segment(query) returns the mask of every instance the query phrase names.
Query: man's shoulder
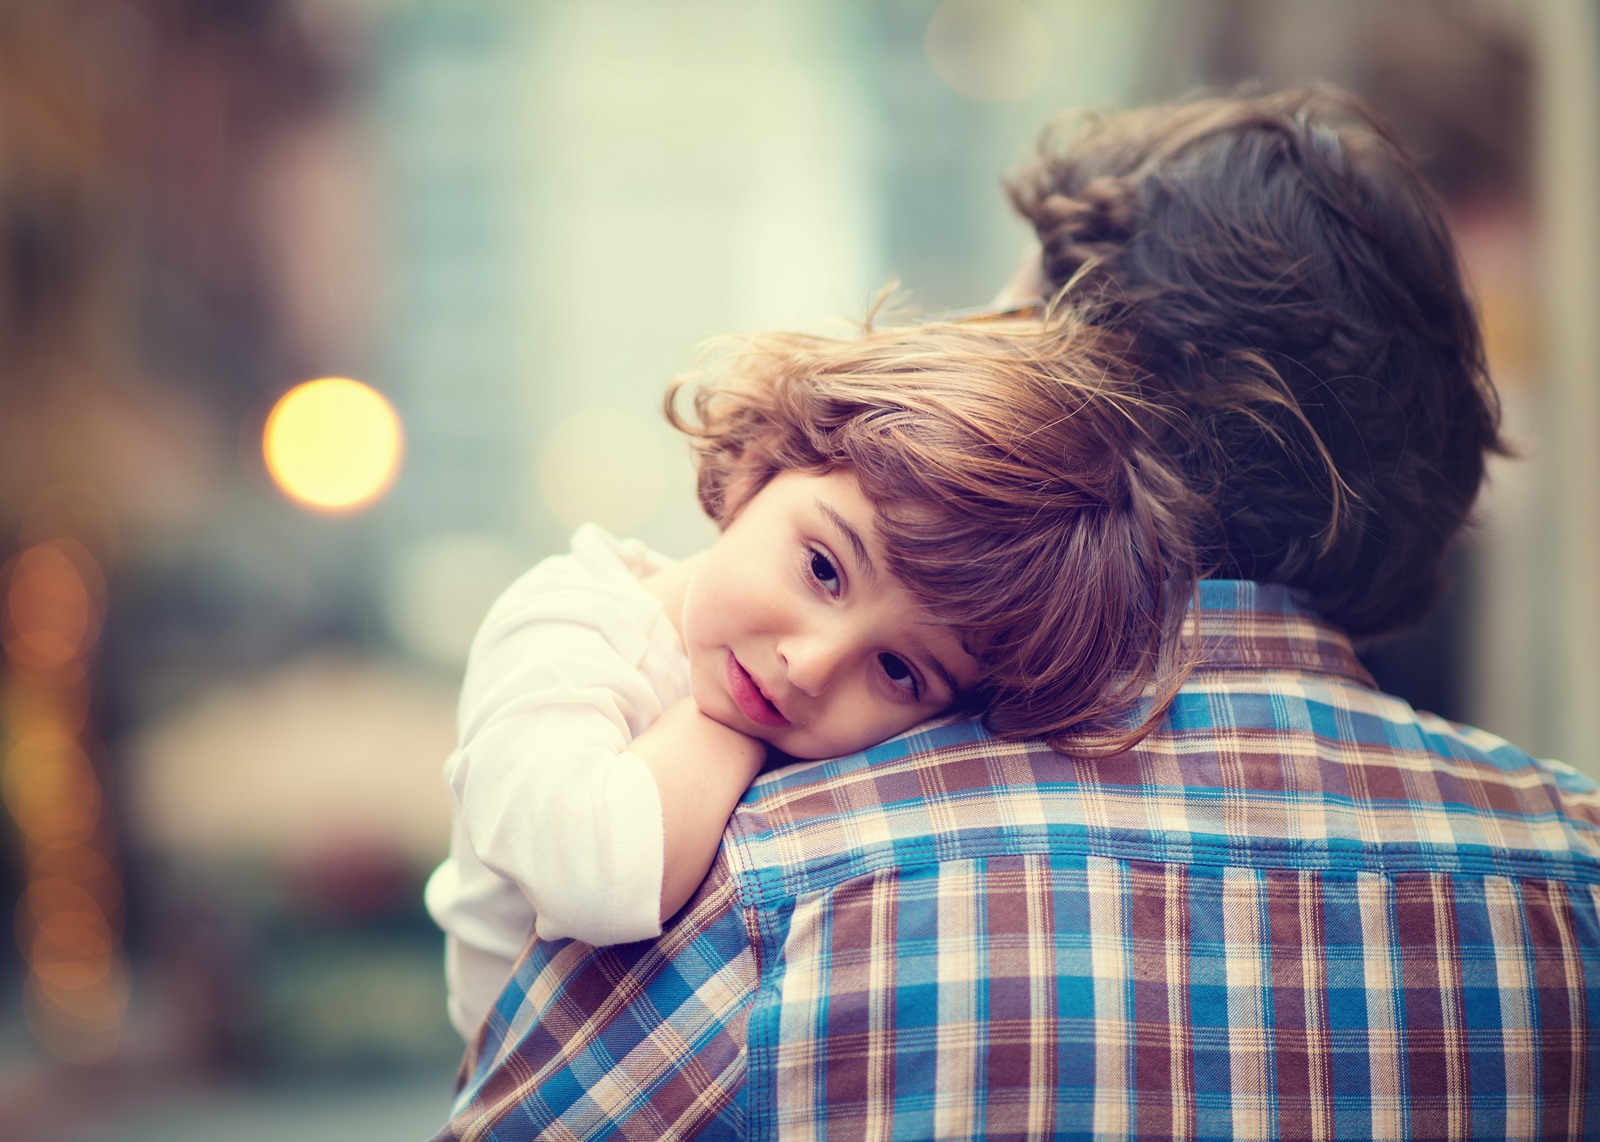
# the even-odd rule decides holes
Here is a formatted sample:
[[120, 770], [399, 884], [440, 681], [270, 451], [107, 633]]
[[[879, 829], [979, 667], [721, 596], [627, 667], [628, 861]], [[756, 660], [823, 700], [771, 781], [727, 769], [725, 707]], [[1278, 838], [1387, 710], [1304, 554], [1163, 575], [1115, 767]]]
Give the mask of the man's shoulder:
[[944, 719], [849, 757], [790, 765], [762, 775], [747, 793], [730, 822], [727, 837], [731, 863], [745, 902], [758, 908], [884, 870], [1049, 850], [1062, 845], [1083, 820], [1065, 805], [1047, 807], [1042, 799], [1068, 797], [1083, 776], [1079, 763], [1054, 752], [1042, 742], [1001, 742], [973, 719]]
[[729, 826], [730, 859], [744, 901], [757, 907], [829, 889], [861, 876], [951, 862], [1031, 855], [1327, 871], [1430, 871], [1552, 876], [1600, 884], [1600, 786], [1567, 765], [1538, 759], [1489, 733], [1420, 712], [1352, 672], [1293, 664], [1233, 662], [1197, 669], [1153, 732], [1136, 747], [1108, 759], [1061, 756], [1042, 742], [1001, 742], [970, 719], [934, 724], [849, 758], [795, 765], [766, 774], [750, 789]]

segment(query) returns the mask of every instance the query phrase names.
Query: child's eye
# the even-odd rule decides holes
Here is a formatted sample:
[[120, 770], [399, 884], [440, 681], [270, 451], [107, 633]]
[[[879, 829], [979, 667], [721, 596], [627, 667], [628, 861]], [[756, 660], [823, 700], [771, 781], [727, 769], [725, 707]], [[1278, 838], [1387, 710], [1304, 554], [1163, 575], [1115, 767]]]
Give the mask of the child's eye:
[[820, 550], [812, 549], [810, 557], [809, 567], [811, 575], [829, 594], [838, 595], [841, 586], [839, 573], [831, 559]]
[[894, 685], [914, 698], [920, 699], [920, 689], [915, 674], [907, 663], [896, 655], [882, 652], [878, 657], [883, 670]]

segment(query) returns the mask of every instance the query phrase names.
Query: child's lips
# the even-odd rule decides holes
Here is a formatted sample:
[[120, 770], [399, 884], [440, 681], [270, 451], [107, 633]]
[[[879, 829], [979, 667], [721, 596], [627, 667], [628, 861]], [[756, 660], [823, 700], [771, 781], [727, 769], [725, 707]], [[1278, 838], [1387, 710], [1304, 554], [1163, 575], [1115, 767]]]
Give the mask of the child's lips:
[[731, 696], [747, 718], [758, 725], [775, 729], [787, 726], [790, 722], [765, 696], [755, 679], [746, 671], [731, 651], [727, 655], [726, 672]]

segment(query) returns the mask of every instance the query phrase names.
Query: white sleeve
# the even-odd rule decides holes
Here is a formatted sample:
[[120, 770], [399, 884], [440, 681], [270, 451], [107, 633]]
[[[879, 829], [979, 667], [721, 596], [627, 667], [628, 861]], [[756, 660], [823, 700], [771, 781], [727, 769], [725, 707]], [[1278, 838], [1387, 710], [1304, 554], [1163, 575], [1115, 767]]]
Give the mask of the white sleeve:
[[658, 936], [664, 841], [660, 795], [645, 763], [626, 748], [633, 735], [660, 715], [660, 698], [638, 667], [630, 640], [614, 629], [620, 621], [603, 598], [567, 598], [565, 592], [521, 602], [511, 592], [492, 612], [474, 647], [460, 703], [460, 744], [446, 767], [464, 840], [486, 868], [518, 886], [534, 910], [537, 934], [544, 938], [576, 938], [599, 946]]
[[625, 750], [628, 737], [606, 714], [607, 690], [582, 685], [552, 669], [537, 690], [518, 695], [488, 717], [452, 758], [448, 774], [465, 840], [485, 867], [519, 887], [535, 912], [537, 933], [545, 939], [574, 938], [599, 946], [658, 936], [664, 848], [661, 804], [654, 779], [642, 760]]

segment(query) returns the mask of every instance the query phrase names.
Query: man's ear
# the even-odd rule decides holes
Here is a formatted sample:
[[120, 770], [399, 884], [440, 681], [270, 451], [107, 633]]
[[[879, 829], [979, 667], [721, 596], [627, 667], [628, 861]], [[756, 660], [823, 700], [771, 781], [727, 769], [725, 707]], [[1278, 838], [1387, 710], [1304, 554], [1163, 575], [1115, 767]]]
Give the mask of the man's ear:
[[1004, 284], [992, 303], [996, 308], [1036, 299], [1047, 299], [1055, 292], [1048, 282], [1043, 266], [1041, 245], [1034, 240], [1026, 247], [1009, 280]]

